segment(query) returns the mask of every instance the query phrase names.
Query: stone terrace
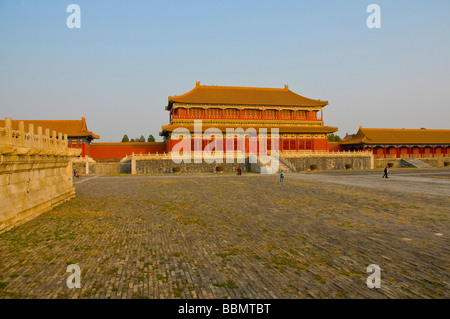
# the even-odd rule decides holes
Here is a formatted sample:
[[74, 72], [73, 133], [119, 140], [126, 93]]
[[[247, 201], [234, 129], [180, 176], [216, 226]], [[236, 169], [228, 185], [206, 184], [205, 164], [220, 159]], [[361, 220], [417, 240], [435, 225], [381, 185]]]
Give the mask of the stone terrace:
[[[75, 183], [78, 197], [0, 236], [0, 297], [5, 298], [394, 298], [449, 298], [449, 226], [450, 196], [411, 192], [411, 182], [404, 191], [399, 183], [395, 184], [395, 173], [388, 182], [378, 177], [380, 181], [397, 185], [396, 191], [386, 191], [382, 184], [371, 186], [333, 183], [332, 178], [342, 181], [343, 174], [287, 174], [284, 184], [279, 183], [278, 177], [252, 174], [240, 176], [224, 174], [205, 175], [117, 176], [84, 177]], [[66, 266], [78, 262], [82, 272], [82, 288], [69, 290], [66, 285]], [[369, 289], [366, 285], [368, 264], [378, 264], [381, 268], [381, 289]], [[430, 175], [413, 177], [420, 189], [420, 178], [446, 183], [448, 179], [437, 171]], [[370, 183], [374, 175], [361, 173], [355, 180]]]

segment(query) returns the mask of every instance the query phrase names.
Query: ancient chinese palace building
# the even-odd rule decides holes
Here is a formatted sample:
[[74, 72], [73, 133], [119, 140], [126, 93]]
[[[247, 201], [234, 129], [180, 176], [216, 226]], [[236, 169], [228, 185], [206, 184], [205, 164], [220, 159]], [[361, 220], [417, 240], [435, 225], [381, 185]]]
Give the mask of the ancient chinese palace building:
[[[169, 153], [179, 141], [171, 139], [173, 131], [177, 128], [186, 128], [193, 134], [195, 120], [202, 120], [202, 132], [211, 127], [220, 129], [225, 136], [227, 128], [241, 128], [245, 130], [249, 128], [255, 128], [258, 132], [261, 127], [267, 129], [268, 139], [267, 146], [270, 151], [270, 137], [271, 128], [279, 128], [279, 151], [328, 150], [327, 134], [336, 132], [338, 128], [324, 126], [323, 109], [329, 102], [307, 98], [290, 91], [287, 85], [282, 89], [272, 88], [237, 87], [215, 86], [204, 86], [197, 82], [193, 90], [179, 96], [169, 96], [166, 110], [170, 111], [170, 124], [162, 127], [160, 135], [164, 137]], [[203, 150], [210, 140], [195, 141], [192, 134], [192, 151], [195, 143], [200, 143]], [[258, 136], [246, 136], [245, 148], [247, 153], [249, 140]], [[223, 143], [226, 152], [226, 144], [225, 139]], [[236, 141], [234, 149], [236, 150]]]
[[342, 141], [341, 146], [344, 150], [358, 150], [371, 151], [376, 158], [394, 158], [427, 157], [444, 157], [450, 155], [450, 130], [426, 129], [382, 129], [366, 128], [360, 127], [358, 132], [352, 137], [347, 138]]

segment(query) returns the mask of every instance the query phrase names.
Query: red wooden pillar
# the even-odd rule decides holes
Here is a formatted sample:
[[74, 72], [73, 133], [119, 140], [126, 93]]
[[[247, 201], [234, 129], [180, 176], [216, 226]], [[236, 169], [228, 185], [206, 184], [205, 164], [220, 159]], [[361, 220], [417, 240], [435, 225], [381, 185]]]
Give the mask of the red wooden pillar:
[[299, 149], [299, 141], [297, 137], [295, 140], [295, 149], [298, 153]]
[[281, 110], [278, 110], [277, 113], [277, 119], [280, 119], [281, 117]]
[[239, 109], [239, 116], [238, 114], [240, 120], [241, 118], [242, 120], [242, 109]]
[[408, 147], [409, 158], [411, 158], [411, 146]]
[[265, 112], [263, 108], [260, 112], [261, 112], [261, 119], [265, 119]]
[[384, 158], [386, 158], [386, 147], [384, 146], [383, 148]]
[[435, 157], [435, 146], [433, 146], [432, 149], [432, 157]]

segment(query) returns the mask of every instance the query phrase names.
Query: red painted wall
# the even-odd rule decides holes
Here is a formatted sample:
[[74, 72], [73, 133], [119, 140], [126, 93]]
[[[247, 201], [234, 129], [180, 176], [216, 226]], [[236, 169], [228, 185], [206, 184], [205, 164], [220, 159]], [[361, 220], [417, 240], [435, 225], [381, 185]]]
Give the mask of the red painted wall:
[[[292, 139], [279, 139], [279, 150], [282, 151], [292, 150], [296, 150], [297, 146], [301, 150], [327, 151], [329, 148], [328, 140], [324, 139], [304, 139], [300, 140]], [[169, 140], [168, 145], [168, 149], [172, 150], [175, 145], [181, 141], [179, 140]], [[212, 141], [207, 140], [203, 140], [201, 149], [204, 150], [205, 146]], [[223, 151], [227, 151], [227, 139], [223, 139]], [[271, 150], [271, 141], [269, 138], [267, 141], [267, 150]], [[245, 145], [246, 153], [249, 148], [249, 141], [250, 140], [246, 139]], [[238, 149], [237, 148], [237, 141], [235, 138], [234, 143], [234, 150]], [[190, 148], [193, 149], [193, 143]]]
[[151, 153], [152, 154], [158, 153], [162, 153], [166, 152], [166, 143], [151, 142], [147, 142], [137, 143], [130, 142], [128, 143], [93, 143], [88, 146], [90, 155], [94, 159], [121, 159], [133, 153], [138, 154], [140, 153], [145, 154]]
[[328, 145], [328, 151], [335, 152], [339, 151], [343, 151], [343, 149], [340, 143], [338, 142], [329, 142]]

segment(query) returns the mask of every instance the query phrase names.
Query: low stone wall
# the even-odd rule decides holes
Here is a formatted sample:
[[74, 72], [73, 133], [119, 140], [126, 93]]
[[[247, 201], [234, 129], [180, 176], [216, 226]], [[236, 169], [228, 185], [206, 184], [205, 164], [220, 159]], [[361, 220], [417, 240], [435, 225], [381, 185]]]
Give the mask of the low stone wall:
[[[384, 168], [386, 165], [391, 164], [393, 168], [399, 168], [404, 167], [404, 163], [402, 163], [402, 159], [400, 158], [383, 158], [379, 159], [375, 159], [374, 162], [375, 168]], [[446, 162], [450, 162], [450, 157], [428, 157], [424, 158], [418, 157], [417, 159], [433, 167], [444, 167], [444, 163]]]
[[[73, 169], [77, 169], [82, 175], [89, 174], [97, 175], [101, 175], [131, 173], [131, 168], [130, 163], [89, 163], [86, 165], [86, 163], [78, 163], [74, 162], [73, 165]], [[86, 166], [88, 167], [88, 173], [86, 170]]]
[[322, 156], [318, 155], [316, 156], [294, 157], [282, 157], [285, 159], [295, 167], [297, 172], [304, 171], [314, 168], [318, 170], [343, 170], [347, 169], [362, 170], [368, 170], [373, 168], [373, 157], [368, 155], [354, 156], [334, 156], [330, 155]]
[[170, 159], [136, 159], [136, 174], [144, 174], [167, 173], [173, 173], [173, 167], [180, 167], [180, 173], [217, 173], [217, 167], [219, 166], [223, 167], [224, 172], [237, 172], [237, 167], [241, 167], [242, 171], [250, 171], [250, 165], [247, 158], [245, 163], [237, 163], [236, 159], [233, 163], [208, 163], [204, 161], [201, 163], [184, 163], [176, 164]]
[[131, 173], [130, 166], [129, 164], [123, 163], [96, 163], [90, 165], [90, 173], [93, 174], [105, 175], [110, 174], [112, 174]]
[[62, 202], [71, 198], [76, 193], [72, 183], [72, 168], [71, 161], [73, 157], [79, 155], [79, 150], [67, 148], [67, 135], [63, 140], [60, 132], [57, 138], [56, 131], [50, 136], [49, 129], [42, 135], [42, 128], [38, 128], [38, 134], [34, 135], [34, 127], [30, 124], [29, 132], [25, 132], [22, 121], [19, 131], [12, 131], [11, 126], [11, 120], [6, 118], [6, 127], [0, 129], [0, 233], [27, 221], [56, 206]]
[[[204, 160], [200, 163], [184, 163], [176, 164], [170, 157], [144, 156], [135, 155], [123, 160], [122, 163], [129, 163], [132, 174], [172, 173], [174, 167], [179, 167], [181, 173], [211, 173], [216, 172], [216, 168], [219, 166], [223, 167], [223, 172], [235, 172], [237, 167], [241, 167], [242, 171], [260, 172], [260, 165], [255, 163], [251, 164], [247, 156], [245, 163], [237, 163], [236, 159], [231, 163], [208, 163]], [[288, 156], [291, 154], [283, 154], [282, 158], [295, 167], [297, 171], [304, 171], [313, 167], [318, 170], [341, 170], [350, 169], [365, 170], [373, 168], [373, 157], [370, 153], [352, 152], [346, 154], [342, 153], [338, 155], [325, 152], [321, 154], [296, 154], [296, 156]]]
[[433, 158], [420, 158], [418, 159], [434, 167], [444, 167], [444, 164], [445, 162], [450, 163], [450, 157], [442, 157], [440, 158], [437, 157]]

